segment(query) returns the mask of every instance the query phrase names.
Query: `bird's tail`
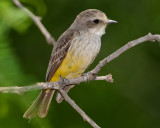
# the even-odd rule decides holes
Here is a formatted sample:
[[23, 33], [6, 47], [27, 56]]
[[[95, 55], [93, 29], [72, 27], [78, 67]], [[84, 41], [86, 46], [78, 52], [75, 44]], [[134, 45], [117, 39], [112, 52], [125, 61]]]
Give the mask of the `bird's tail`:
[[52, 98], [55, 90], [50, 90], [51, 89], [47, 90], [42, 90], [38, 97], [36, 99], [22, 117], [30, 119], [37, 115], [42, 118], [46, 116], [48, 112], [48, 111], [51, 101]]

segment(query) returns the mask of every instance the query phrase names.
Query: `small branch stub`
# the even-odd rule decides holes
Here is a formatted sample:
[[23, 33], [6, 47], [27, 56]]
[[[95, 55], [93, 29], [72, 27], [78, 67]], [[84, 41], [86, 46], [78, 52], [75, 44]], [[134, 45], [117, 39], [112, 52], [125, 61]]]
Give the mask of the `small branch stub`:
[[108, 82], [113, 83], [114, 80], [113, 79], [111, 74], [108, 75], [99, 77], [96, 77], [95, 81], [96, 80], [106, 80]]

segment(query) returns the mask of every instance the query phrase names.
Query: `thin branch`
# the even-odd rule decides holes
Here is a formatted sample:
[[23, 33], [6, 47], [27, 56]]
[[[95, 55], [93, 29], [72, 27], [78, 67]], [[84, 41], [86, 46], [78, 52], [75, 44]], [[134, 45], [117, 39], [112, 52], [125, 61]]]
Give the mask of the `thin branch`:
[[87, 116], [85, 112], [73, 101], [63, 89], [60, 89], [58, 90], [64, 98], [77, 112], [83, 117], [84, 121], [86, 121], [94, 128], [101, 128], [88, 116]]
[[62, 82], [63, 81], [49, 82], [42, 82], [35, 84], [21, 87], [17, 86], [7, 87], [0, 87], [0, 93], [13, 93], [22, 94], [29, 91], [35, 90], [50, 89], [57, 89], [57, 90], [62, 88], [62, 86], [60, 85], [67, 86], [73, 84], [78, 85], [82, 82], [84, 82], [94, 80], [105, 80], [109, 82], [112, 82], [113, 78], [112, 80], [112, 76], [111, 74], [104, 76], [92, 76], [92, 74], [87, 73], [89, 74], [83, 76], [71, 79], [68, 79]]
[[106, 80], [108, 82], [113, 83], [114, 80], [113, 79], [111, 74], [104, 76], [98, 76], [100, 77], [97, 76], [95, 80]]
[[40, 30], [45, 37], [47, 42], [49, 43], [47, 44], [51, 44], [55, 45], [56, 43], [55, 39], [54, 39], [44, 26], [41, 21], [41, 18], [37, 16], [36, 16], [30, 11], [22, 5], [19, 1], [20, 0], [13, 0], [13, 1], [15, 4], [17, 6], [29, 15], [29, 17], [33, 20], [36, 25]]
[[149, 34], [145, 36], [129, 42], [125, 45], [110, 55], [99, 62], [99, 64], [90, 72], [96, 74], [97, 74], [106, 63], [108, 63], [119, 56], [120, 55], [129, 49], [135, 46], [144, 42], [149, 41], [155, 42], [156, 41], [160, 42], [160, 35], [152, 35], [150, 32]]

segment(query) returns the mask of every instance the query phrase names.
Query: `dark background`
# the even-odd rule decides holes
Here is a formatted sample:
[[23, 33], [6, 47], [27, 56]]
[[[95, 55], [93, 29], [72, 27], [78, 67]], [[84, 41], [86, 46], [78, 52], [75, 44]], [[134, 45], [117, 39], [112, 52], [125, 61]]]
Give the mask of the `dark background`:
[[[160, 126], [160, 70], [160, 48], [158, 42], [146, 42], [135, 47], [126, 52], [102, 68], [98, 75], [105, 75], [111, 73], [114, 79], [114, 83], [108, 83], [104, 81], [95, 81], [83, 83], [71, 90], [69, 94], [84, 111], [98, 124], [103, 128], [107, 127], [112, 128], [159, 128]], [[106, 34], [102, 38], [102, 47], [100, 53], [94, 62], [88, 70], [93, 68], [99, 61], [113, 52], [125, 44], [129, 41], [136, 39], [149, 33], [156, 34], [160, 33], [160, 0], [118, 0], [114, 1], [110, 0], [83, 0], [79, 1], [71, 0], [22, 0], [23, 4], [35, 14], [43, 18], [42, 22], [48, 30], [56, 39], [71, 25], [77, 14], [86, 9], [95, 8], [103, 11], [110, 19], [117, 20], [119, 24], [110, 25], [107, 29]], [[18, 8], [9, 0], [0, 0], [0, 86], [23, 86], [36, 83], [37, 82], [45, 81], [45, 75], [52, 47], [53, 46], [47, 44], [44, 37], [26, 14]], [[56, 102], [54, 97], [47, 117], [43, 119], [36, 117], [30, 121], [22, 117], [27, 108], [29, 107], [40, 91], [30, 91], [23, 95], [9, 94], [0, 94], [0, 128], [7, 128], [11, 127], [22, 128], [90, 128], [91, 126], [86, 122], [84, 122], [80, 115], [66, 102], [58, 104]]]

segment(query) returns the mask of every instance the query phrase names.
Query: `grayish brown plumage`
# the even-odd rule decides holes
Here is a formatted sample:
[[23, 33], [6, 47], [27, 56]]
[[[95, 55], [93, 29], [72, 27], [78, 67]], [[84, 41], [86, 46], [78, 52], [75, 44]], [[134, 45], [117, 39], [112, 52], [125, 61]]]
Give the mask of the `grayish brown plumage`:
[[[60, 37], [57, 42], [57, 45], [54, 47], [51, 55], [49, 64], [46, 75], [46, 81], [52, 81], [52, 79], [64, 60], [65, 59], [66, 59], [68, 54], [66, 53], [70, 52], [70, 61], [67, 61], [67, 66], [68, 64], [69, 65], [68, 74], [64, 77], [68, 79], [76, 77], [81, 75], [93, 61], [99, 52], [101, 45], [101, 36], [105, 33], [105, 29], [107, 25], [107, 24], [116, 22], [112, 20], [109, 20], [103, 12], [95, 9], [89, 9], [82, 12], [78, 15], [73, 23]], [[25, 118], [29, 118], [29, 119], [33, 118], [36, 114], [40, 117], [44, 117], [47, 115], [49, 107], [54, 91], [55, 90], [43, 90], [24, 115]], [[63, 99], [63, 98], [60, 93], [57, 93], [56, 101], [60, 103]], [[77, 63], [79, 63], [79, 60], [81, 60], [81, 64], [78, 65], [80, 67], [76, 69], [76, 71], [73, 70], [74, 66], [77, 66]], [[74, 85], [70, 86], [66, 86], [65, 89], [67, 93]], [[58, 76], [59, 77], [62, 75], [63, 78], [63, 73]], [[63, 70], [66, 65], [64, 65]], [[64, 75], [67, 72], [65, 71]]]

